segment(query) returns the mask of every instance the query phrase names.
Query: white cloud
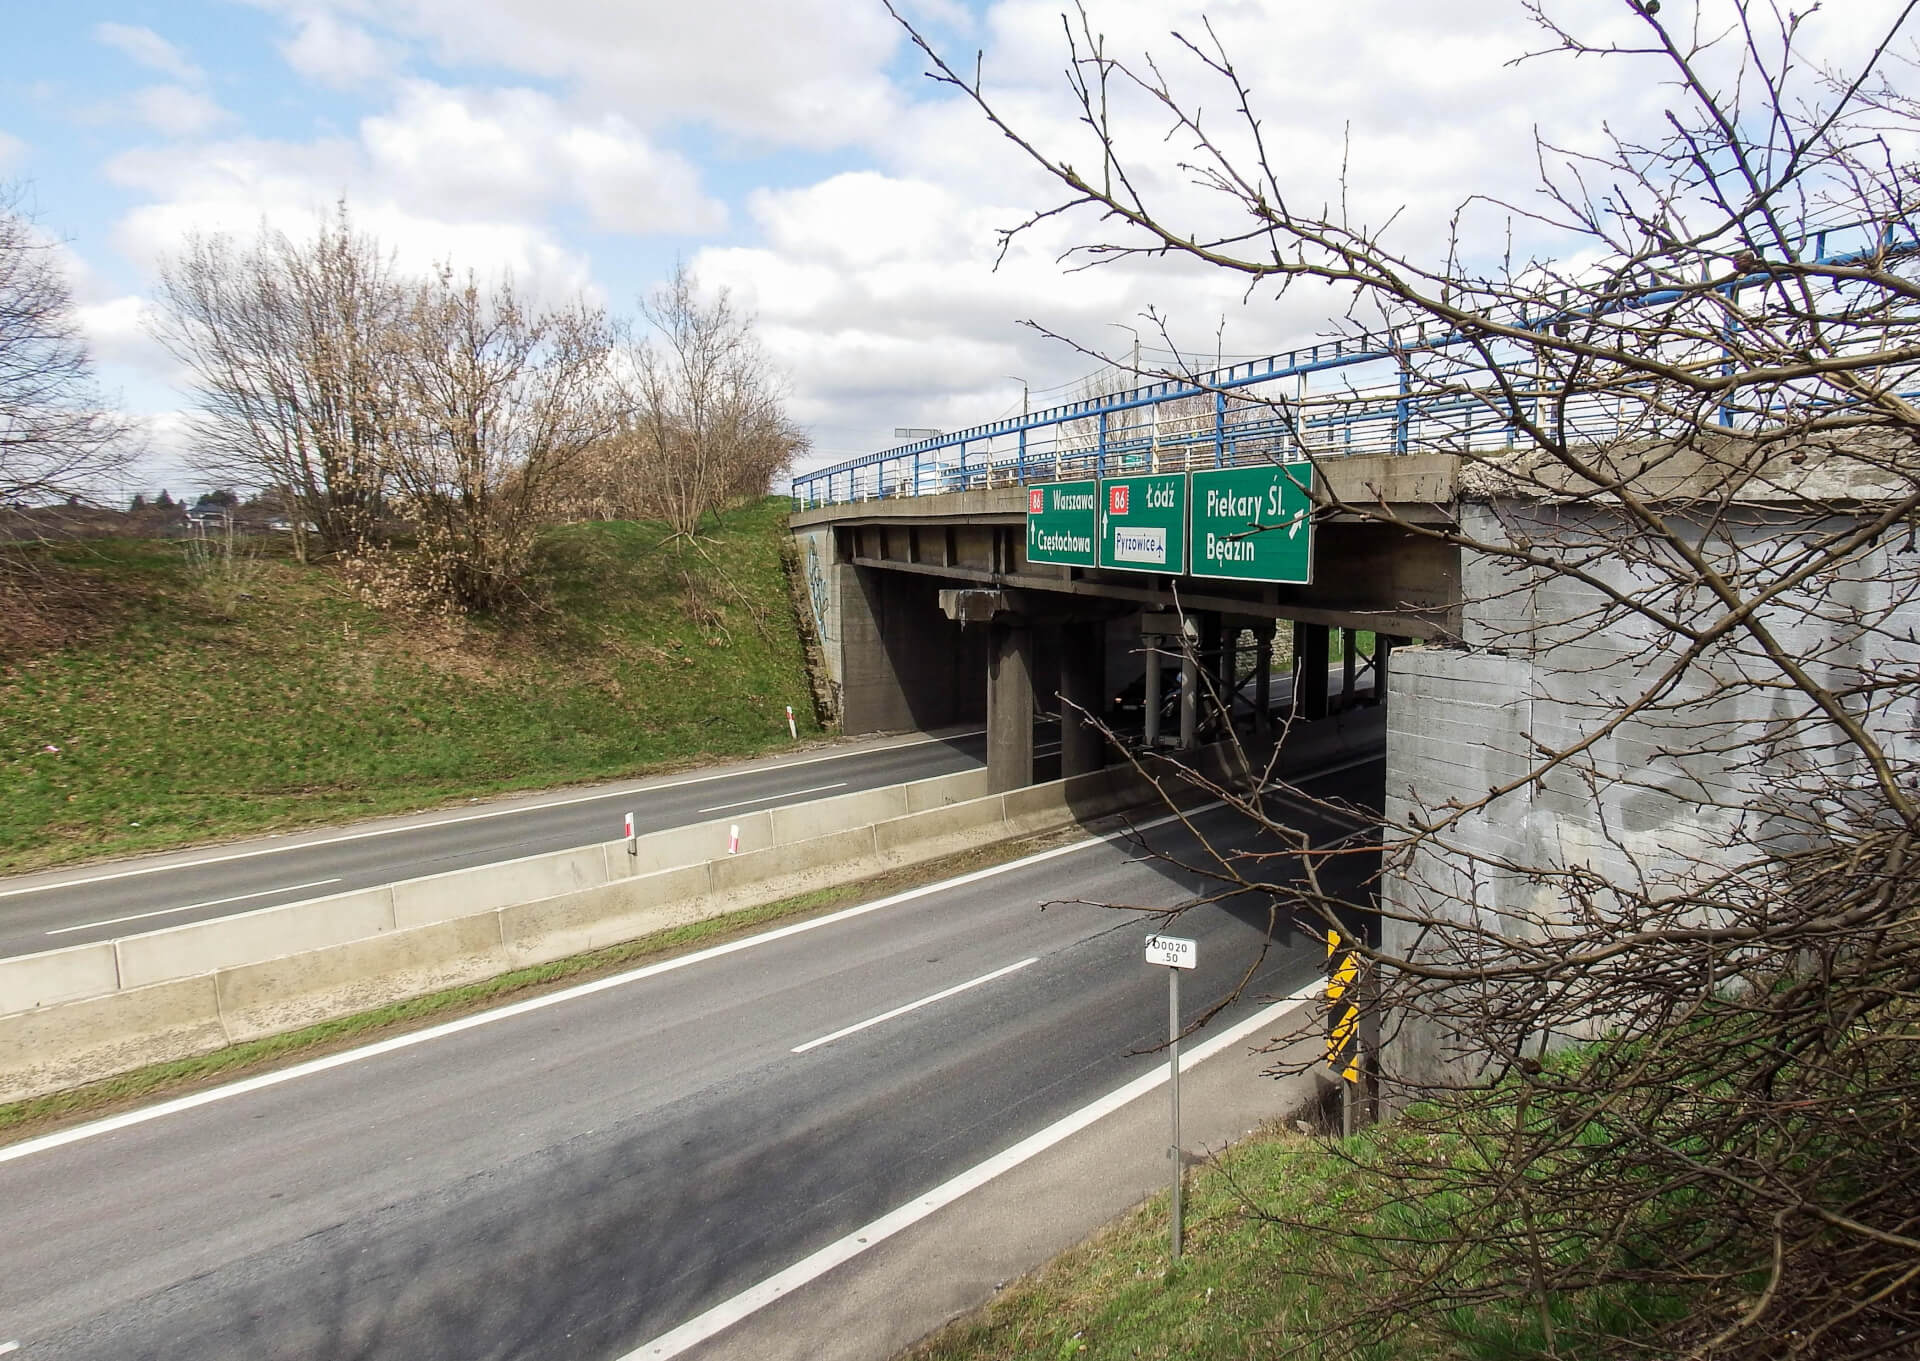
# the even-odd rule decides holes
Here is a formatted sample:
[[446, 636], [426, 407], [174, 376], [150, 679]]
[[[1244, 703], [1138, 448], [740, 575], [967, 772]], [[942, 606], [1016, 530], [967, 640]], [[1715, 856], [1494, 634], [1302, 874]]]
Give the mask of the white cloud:
[[1243, 307], [1237, 282], [1219, 273], [1141, 264], [1067, 274], [1053, 260], [1069, 239], [1060, 228], [1047, 228], [996, 264], [996, 226], [1021, 214], [1016, 203], [973, 196], [933, 182], [860, 171], [799, 190], [757, 193], [750, 204], [763, 244], [701, 251], [692, 264], [705, 285], [730, 287], [758, 314], [768, 347], [792, 376], [796, 416], [815, 425], [820, 461], [885, 443], [894, 424], [960, 427], [1018, 411], [1022, 378], [1033, 387], [1035, 407], [1067, 399], [1057, 385], [1098, 366], [1096, 360], [1018, 324], [1026, 318], [1108, 354], [1125, 354], [1133, 338], [1114, 321], [1136, 326], [1149, 349], [1160, 341], [1139, 315], [1151, 304], [1176, 300], [1182, 349], [1212, 349], [1220, 317], [1228, 315], [1227, 350], [1262, 349], [1313, 329], [1320, 299]]
[[421, 273], [443, 262], [489, 277], [510, 271], [529, 296], [546, 302], [596, 290], [585, 255], [556, 239], [542, 224], [509, 214], [446, 213], [371, 171], [358, 145], [344, 138], [303, 144], [238, 139], [193, 149], [165, 148], [123, 154], [109, 164], [109, 179], [123, 187], [149, 192], [155, 198], [124, 217], [114, 233], [120, 250], [150, 274], [193, 234], [229, 233], [250, 240], [263, 225], [299, 238], [312, 235], [321, 217], [344, 195], [350, 200], [356, 225], [392, 251], [401, 268]]
[[681, 156], [654, 146], [638, 129], [615, 115], [584, 119], [570, 114], [552, 97], [530, 90], [462, 91], [419, 81], [407, 83], [391, 112], [364, 120], [360, 131], [375, 174], [446, 213], [482, 213], [505, 204], [531, 214], [556, 197], [582, 204], [600, 229], [634, 232], [709, 232], [725, 224], [725, 208], [701, 192], [698, 171]]
[[171, 380], [177, 366], [152, 337], [148, 321], [148, 302], [140, 295], [127, 295], [75, 307], [74, 317], [96, 362], [133, 369], [159, 380]]
[[323, 10], [304, 16], [295, 35], [278, 46], [283, 58], [300, 74], [323, 85], [346, 90], [372, 83], [395, 72], [401, 57], [396, 45], [376, 39], [364, 28]]
[[146, 27], [104, 22], [93, 26], [95, 40], [124, 54], [138, 64], [171, 77], [171, 82], [148, 86], [87, 111], [87, 120], [109, 124], [130, 121], [170, 137], [196, 137], [233, 118], [208, 94], [206, 73], [178, 46]]
[[363, 119], [355, 133], [302, 142], [233, 138], [187, 148], [159, 147], [121, 153], [106, 165], [107, 179], [148, 199], [124, 217], [116, 234], [122, 250], [148, 270], [195, 231], [252, 235], [263, 222], [298, 236], [312, 232], [317, 217], [343, 196], [350, 201], [359, 224], [417, 269], [445, 260], [487, 275], [510, 269], [527, 289], [548, 298], [595, 289], [583, 252], [562, 243], [548, 219], [557, 206], [575, 204], [600, 229], [630, 233], [715, 231], [725, 222], [725, 206], [704, 193], [696, 167], [615, 115], [580, 116], [547, 94], [528, 90], [458, 90], [409, 80], [386, 111]]
[[103, 21], [95, 25], [92, 31], [96, 40], [120, 52], [139, 64], [190, 84], [198, 84], [205, 78], [202, 70], [190, 60], [182, 49], [149, 28]]
[[178, 85], [158, 85], [144, 88], [129, 96], [128, 105], [141, 123], [168, 137], [191, 137], [205, 132], [231, 119], [232, 115], [203, 93]]
[[425, 44], [446, 65], [505, 69], [568, 84], [577, 98], [641, 124], [696, 119], [725, 133], [786, 145], [826, 147], [858, 143], [899, 109], [884, 69], [901, 37], [880, 5], [831, 0], [712, 0], [692, 5], [651, 2], [609, 5], [600, 0], [255, 0], [307, 22], [319, 14]]
[[24, 141], [0, 129], [0, 174], [7, 173], [26, 159], [28, 147]]

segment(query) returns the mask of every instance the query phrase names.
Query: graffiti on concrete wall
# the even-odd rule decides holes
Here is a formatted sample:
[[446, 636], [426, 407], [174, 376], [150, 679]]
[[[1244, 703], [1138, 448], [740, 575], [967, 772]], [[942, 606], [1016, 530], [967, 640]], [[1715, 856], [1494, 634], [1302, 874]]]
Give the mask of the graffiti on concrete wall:
[[830, 611], [830, 596], [827, 575], [821, 560], [818, 537], [809, 535], [806, 540], [806, 566], [807, 588], [816, 634], [824, 644], [832, 640], [829, 625]]

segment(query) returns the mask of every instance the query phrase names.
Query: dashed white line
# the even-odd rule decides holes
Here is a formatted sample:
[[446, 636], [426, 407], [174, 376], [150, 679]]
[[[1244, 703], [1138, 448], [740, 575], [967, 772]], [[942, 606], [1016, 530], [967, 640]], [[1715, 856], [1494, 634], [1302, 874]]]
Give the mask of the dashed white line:
[[52, 1133], [0, 1147], [0, 1164], [13, 1161], [310, 1076], [647, 979], [713, 959], [832, 925], [1119, 840], [1222, 806], [1217, 800], [1182, 813], [1170, 813], [1120, 830], [1036, 852], [1024, 857], [723, 944], [374, 1043]]
[[827, 761], [877, 754], [982, 735], [984, 729], [909, 740], [892, 745], [807, 757], [745, 771], [722, 772], [645, 786], [476, 812], [427, 822], [414, 822], [401, 826], [360, 831], [158, 865], [143, 866], [115, 872], [8, 889], [0, 889], [0, 899], [139, 876], [375, 838], [584, 803], [627, 798], [724, 779], [775, 772]]
[[797, 1055], [834, 1042], [1013, 973], [1037, 962], [1038, 957], [1030, 957], [941, 991], [794, 1047], [791, 1052]]
[[[1122, 1086], [876, 1220], [848, 1234], [789, 1267], [626, 1354], [618, 1361], [668, 1361], [895, 1235], [1159, 1087], [1167, 1080], [1166, 1067], [1157, 1064], [1150, 1072]], [[1180, 1064], [1182, 1072], [1278, 1021], [1318, 997], [1325, 984], [1319, 979], [1182, 1054]]]
[[17, 1351], [20, 1345], [18, 1341], [7, 1341], [0, 1344], [0, 1356]]
[[[1221, 808], [1225, 801], [1213, 800], [1180, 812], [1164, 814], [1108, 833], [1040, 851], [1024, 857], [706, 949], [399, 1036], [49, 1134], [0, 1147], [0, 1164], [17, 1160], [208, 1105], [550, 1007], [813, 930], [1124, 839]], [[1327, 773], [1317, 770], [1296, 774], [1295, 783]], [[1183, 1056], [1183, 1067], [1197, 1059]]]
[[50, 930], [44, 934], [52, 936], [186, 912], [201, 908], [219, 906], [283, 892], [293, 892], [342, 882], [342, 878], [337, 877], [318, 881], [279, 887], [236, 896], [124, 916]]
[[844, 781], [815, 787], [766, 795], [730, 803], [697, 809], [698, 813], [707, 813], [730, 810], [758, 803], [771, 803], [804, 795], [848, 787], [849, 782]]

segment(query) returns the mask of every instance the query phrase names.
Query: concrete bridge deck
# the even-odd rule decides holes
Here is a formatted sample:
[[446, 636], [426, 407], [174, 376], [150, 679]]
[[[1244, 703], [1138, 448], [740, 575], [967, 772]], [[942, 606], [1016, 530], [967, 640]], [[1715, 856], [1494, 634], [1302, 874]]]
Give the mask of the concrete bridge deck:
[[1346, 630], [1345, 656], [1353, 658], [1359, 630], [1377, 634], [1375, 694], [1392, 641], [1449, 639], [1459, 632], [1459, 551], [1444, 538], [1458, 494], [1460, 458], [1445, 454], [1354, 455], [1324, 465], [1325, 490], [1338, 504], [1378, 506], [1393, 513], [1395, 525], [1336, 510], [1316, 515], [1310, 584], [1288, 586], [1030, 561], [1027, 549], [1027, 492], [1017, 481], [938, 494], [867, 499], [795, 511], [792, 521], [846, 731], [861, 732], [986, 720], [992, 787], [1014, 788], [1032, 781], [1031, 729], [1036, 703], [1061, 712], [1063, 774], [1083, 773], [1104, 761], [1107, 743], [1087, 719], [1102, 717], [1116, 688], [1144, 680], [1146, 740], [1159, 739], [1162, 669], [1180, 665], [1178, 712], [1164, 736], [1190, 747], [1208, 725], [1209, 709], [1248, 686], [1257, 733], [1269, 712], [1275, 621], [1290, 621], [1296, 710], [1309, 719], [1327, 713], [1330, 629]]

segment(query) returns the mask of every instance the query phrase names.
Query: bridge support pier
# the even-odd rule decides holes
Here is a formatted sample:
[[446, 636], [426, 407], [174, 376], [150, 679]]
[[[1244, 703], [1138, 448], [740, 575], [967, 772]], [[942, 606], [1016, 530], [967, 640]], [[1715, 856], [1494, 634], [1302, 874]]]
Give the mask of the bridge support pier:
[[1256, 623], [1254, 630], [1256, 648], [1254, 678], [1254, 734], [1257, 743], [1264, 747], [1272, 741], [1271, 702], [1271, 673], [1273, 642], [1276, 630], [1274, 622], [1269, 620]]
[[1374, 661], [1374, 688], [1373, 703], [1383, 705], [1387, 702], [1389, 678], [1389, 665], [1391, 652], [1397, 641], [1392, 635], [1376, 633]]
[[1200, 678], [1197, 652], [1189, 638], [1187, 646], [1183, 648], [1180, 675], [1179, 718], [1179, 749], [1192, 750], [1197, 744]]
[[[1102, 714], [1105, 689], [1105, 621], [1067, 621], [1061, 628], [1059, 711], [1061, 731], [1061, 776], [1070, 777], [1100, 769], [1105, 764], [1106, 741], [1093, 721]], [[1156, 659], [1150, 657], [1148, 676], [1154, 675]]]
[[1296, 621], [1293, 625], [1294, 649], [1294, 717], [1310, 721], [1325, 718], [1328, 712], [1328, 675], [1330, 663], [1329, 628], [1323, 624], [1310, 624]]
[[989, 659], [987, 705], [988, 750], [987, 755], [989, 793], [995, 793], [1027, 787], [1034, 781], [1033, 727], [1034, 721], [1033, 634], [1030, 622], [1017, 616], [999, 615], [989, 624]]

